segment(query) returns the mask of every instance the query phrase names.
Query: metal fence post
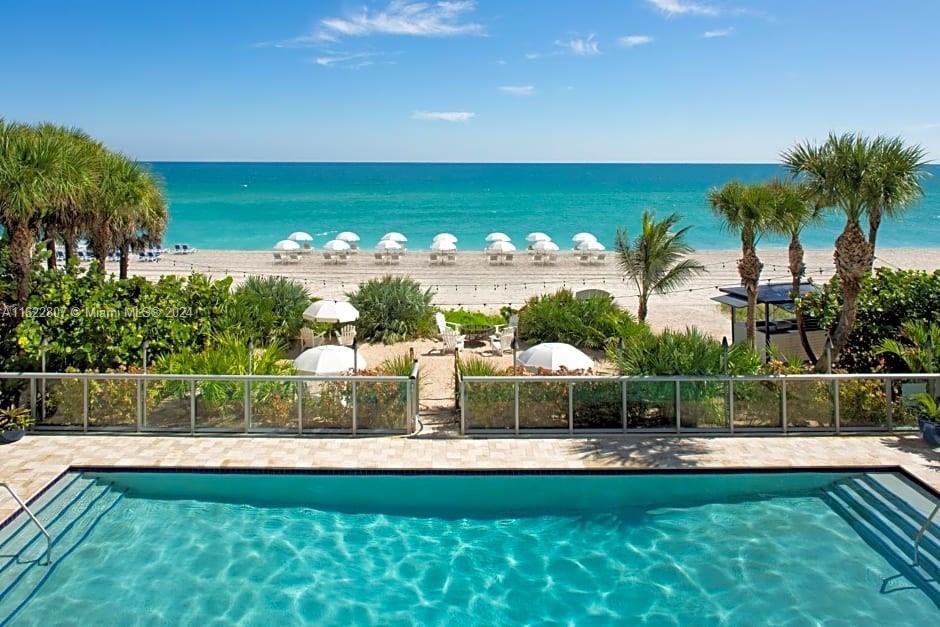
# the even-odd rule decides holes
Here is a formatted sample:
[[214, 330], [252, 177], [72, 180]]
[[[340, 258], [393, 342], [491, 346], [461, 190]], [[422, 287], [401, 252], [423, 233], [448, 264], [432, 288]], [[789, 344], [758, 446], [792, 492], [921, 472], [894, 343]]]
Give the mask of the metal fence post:
[[628, 427], [627, 426], [628, 423], [627, 418], [627, 386], [625, 380], [621, 380], [621, 401], [622, 423], [622, 429], [625, 433]]
[[[29, 379], [30, 399], [30, 410], [31, 418], [36, 419], [36, 398], [37, 392], [36, 379], [32, 377]], [[45, 405], [45, 398], [43, 398], [43, 405]]]
[[83, 417], [83, 432], [87, 433], [88, 429], [89, 413], [88, 384], [88, 379], [83, 377], [82, 382], [83, 393], [82, 397]]
[[838, 379], [833, 381], [833, 402], [834, 416], [835, 430], [836, 434], [840, 434], [841, 432], [840, 398], [840, 387]]
[[728, 397], [727, 408], [729, 424], [729, 432], [734, 435], [734, 382], [730, 378], [728, 381]]
[[781, 417], [782, 429], [784, 434], [788, 434], [788, 418], [787, 395], [787, 382], [785, 378], [781, 381]]
[[405, 415], [405, 432], [413, 432], [413, 397], [412, 380], [409, 380], [406, 384]]
[[680, 381], [676, 380], [674, 383], [674, 398], [676, 421], [676, 432], [677, 434], [681, 433], [681, 398]]
[[196, 427], [196, 391], [195, 380], [190, 380], [189, 384], [190, 398], [190, 429], [191, 435], [195, 435]]
[[251, 406], [250, 405], [250, 380], [246, 379], [244, 383], [244, 397], [243, 401], [244, 415], [244, 432], [248, 433], [250, 429]]
[[574, 434], [574, 399], [573, 395], [574, 391], [574, 383], [569, 382], [568, 387], [568, 426], [569, 434]]
[[138, 380], [136, 388], [137, 398], [137, 412], [136, 429], [139, 434], [141, 432], [144, 421], [144, 407], [143, 380]]
[[885, 378], [886, 411], [887, 425], [889, 430], [894, 430], [893, 417], [893, 385], [890, 378]]
[[303, 435], [303, 394], [305, 383], [302, 381], [297, 381], [296, 387], [297, 397], [297, 409], [298, 431], [298, 435]]
[[356, 436], [358, 429], [358, 412], [357, 389], [357, 382], [352, 380], [352, 434]]
[[517, 380], [514, 384], [514, 431], [515, 435], [518, 435], [520, 431], [519, 402], [519, 384]]
[[465, 398], [465, 383], [462, 378], [459, 382], [460, 413], [460, 434], [465, 436], [466, 430], [466, 420], [465, 409], [466, 405]]

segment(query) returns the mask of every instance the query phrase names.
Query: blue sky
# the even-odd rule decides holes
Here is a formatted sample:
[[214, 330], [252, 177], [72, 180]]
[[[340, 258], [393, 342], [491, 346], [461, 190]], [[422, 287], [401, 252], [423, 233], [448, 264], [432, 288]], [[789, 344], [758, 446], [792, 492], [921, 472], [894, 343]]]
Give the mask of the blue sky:
[[306, 0], [202, 2], [167, 0], [156, 2], [70, 0], [6, 3], [0, 23], [0, 52], [4, 79], [0, 84], [0, 116], [27, 121], [48, 120], [81, 127], [112, 146], [142, 159], [157, 160], [768, 162], [797, 139], [823, 137], [830, 129], [899, 134], [926, 146], [932, 158], [940, 158], [940, 81], [935, 80], [940, 51], [940, 3], [935, 0], [596, 0], [360, 1]]

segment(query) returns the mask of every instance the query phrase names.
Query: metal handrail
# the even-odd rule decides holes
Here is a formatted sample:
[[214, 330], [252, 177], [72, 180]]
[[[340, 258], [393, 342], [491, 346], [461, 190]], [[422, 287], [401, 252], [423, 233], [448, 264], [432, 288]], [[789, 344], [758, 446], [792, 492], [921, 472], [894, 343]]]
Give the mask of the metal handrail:
[[30, 372], [0, 372], [0, 379], [22, 379], [51, 380], [70, 379], [148, 381], [193, 381], [272, 382], [350, 382], [354, 381], [362, 383], [404, 383], [410, 378], [406, 376], [379, 375], [246, 375], [186, 374], [160, 373], [156, 374], [128, 373]]
[[930, 525], [940, 509], [940, 501], [938, 501], [930, 515], [925, 520], [919, 529], [914, 540], [914, 555], [913, 566], [919, 566], [920, 543], [927, 529]]
[[802, 381], [833, 381], [866, 380], [916, 381], [931, 380], [940, 381], [940, 373], [854, 373], [838, 374], [816, 373], [810, 374], [739, 375], [671, 375], [667, 376], [627, 375], [620, 376], [616, 375], [517, 375], [495, 376], [463, 376], [462, 379], [469, 383], [478, 382], [500, 382], [507, 383], [516, 381], [523, 382], [593, 382], [597, 383], [610, 382], [657, 382], [670, 383], [678, 381], [683, 382], [774, 382], [793, 380]]
[[46, 540], [45, 561], [39, 563], [42, 565], [47, 565], [51, 563], [51, 537], [49, 533], [32, 512], [24, 501], [19, 496], [13, 488], [4, 482], [0, 482], [0, 487], [5, 488], [40, 531]]

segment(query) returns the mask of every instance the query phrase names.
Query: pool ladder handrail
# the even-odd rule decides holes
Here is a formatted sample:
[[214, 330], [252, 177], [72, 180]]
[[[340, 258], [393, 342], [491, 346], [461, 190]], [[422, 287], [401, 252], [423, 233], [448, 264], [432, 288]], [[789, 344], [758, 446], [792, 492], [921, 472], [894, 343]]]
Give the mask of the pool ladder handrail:
[[0, 487], [4, 487], [20, 507], [28, 516], [45, 538], [46, 543], [45, 560], [39, 565], [49, 565], [51, 562], [51, 537], [46, 529], [36, 517], [26, 504], [11, 486], [4, 482], [0, 482]]
[[920, 544], [925, 533], [934, 518], [940, 510], [940, 501], [938, 501], [932, 511], [927, 517], [919, 529], [914, 540], [914, 555], [913, 566], [919, 566]]

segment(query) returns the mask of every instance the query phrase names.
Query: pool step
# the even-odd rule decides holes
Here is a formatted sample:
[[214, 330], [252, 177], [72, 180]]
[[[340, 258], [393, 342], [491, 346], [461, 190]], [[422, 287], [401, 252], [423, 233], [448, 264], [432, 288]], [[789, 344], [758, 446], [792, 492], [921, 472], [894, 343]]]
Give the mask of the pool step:
[[[904, 575], [921, 586], [940, 605], [940, 530], [933, 526], [925, 534], [920, 545], [920, 558], [918, 567], [913, 565], [915, 535], [929, 513], [923, 513], [921, 505], [915, 501], [911, 506], [909, 490], [916, 490], [905, 482], [895, 484], [881, 481], [882, 477], [868, 474], [837, 481], [824, 491], [826, 499], [835, 511], [841, 515], [868, 542], [881, 552]], [[927, 503], [927, 498], [921, 493], [921, 498]]]
[[52, 558], [50, 566], [41, 564], [46, 547], [45, 540], [34, 525], [17, 524], [17, 528], [0, 539], [0, 622], [0, 626], [11, 618], [53, 571], [58, 563], [67, 557], [82, 541], [102, 517], [110, 511], [123, 496], [123, 492], [113, 487], [111, 483], [81, 477], [58, 490], [42, 503], [37, 499], [35, 513], [52, 537]]

